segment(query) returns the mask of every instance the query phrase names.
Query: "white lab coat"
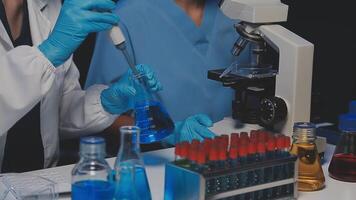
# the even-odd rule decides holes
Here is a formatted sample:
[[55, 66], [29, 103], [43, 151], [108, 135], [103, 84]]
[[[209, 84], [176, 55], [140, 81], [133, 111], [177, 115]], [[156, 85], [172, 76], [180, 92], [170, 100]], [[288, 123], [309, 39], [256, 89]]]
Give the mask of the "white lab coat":
[[[1, 167], [6, 140], [7, 132], [11, 127], [39, 102], [41, 102], [41, 128], [42, 140], [44, 148], [44, 167], [50, 167], [56, 165], [59, 153], [59, 139], [66, 137], [76, 137], [101, 131], [107, 127], [115, 120], [116, 116], [111, 115], [104, 110], [100, 101], [100, 93], [107, 86], [101, 85], [97, 85], [89, 88], [84, 92], [79, 85], [79, 72], [71, 58], [56, 69], [49, 61], [37, 48], [40, 43], [47, 38], [54, 25], [59, 13], [61, 5], [61, 0], [28, 0], [28, 5], [30, 26], [33, 43], [33, 47], [27, 46], [21, 46], [14, 48], [8, 35], [2, 23], [0, 21], [0, 167]], [[23, 151], [27, 150], [17, 147]]]

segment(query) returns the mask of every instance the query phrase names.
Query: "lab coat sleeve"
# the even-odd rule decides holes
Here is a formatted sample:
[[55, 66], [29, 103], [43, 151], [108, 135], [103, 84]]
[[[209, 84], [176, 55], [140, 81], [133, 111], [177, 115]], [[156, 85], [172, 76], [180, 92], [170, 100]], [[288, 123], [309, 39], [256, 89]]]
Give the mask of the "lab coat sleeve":
[[55, 78], [55, 67], [50, 62], [36, 47], [24, 46], [19, 46], [1, 55], [0, 56], [0, 132], [0, 136], [7, 132], [15, 123], [34, 107], [49, 90], [51, 87]]
[[71, 138], [90, 134], [97, 133], [102, 131], [113, 123], [117, 116], [107, 113], [101, 105], [100, 94], [108, 86], [102, 85], [95, 85], [90, 87], [86, 90], [82, 90], [79, 81], [79, 72], [73, 61], [70, 67], [65, 76], [64, 85], [60, 108], [60, 133], [63, 138]]

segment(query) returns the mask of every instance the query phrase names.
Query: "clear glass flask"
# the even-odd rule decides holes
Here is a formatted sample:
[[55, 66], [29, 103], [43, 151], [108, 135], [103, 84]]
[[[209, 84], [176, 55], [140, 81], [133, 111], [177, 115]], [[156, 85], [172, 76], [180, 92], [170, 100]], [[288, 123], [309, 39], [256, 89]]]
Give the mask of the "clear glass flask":
[[119, 151], [117, 157], [115, 165], [115, 179], [116, 183], [115, 200], [151, 200], [151, 195], [149, 186], [144, 166], [140, 156], [139, 137], [140, 131], [139, 127], [135, 126], [125, 126], [120, 128], [121, 136], [121, 143]]
[[112, 200], [114, 195], [115, 187], [113, 183], [108, 180], [108, 178], [111, 173], [111, 169], [105, 159], [105, 140], [100, 137], [86, 137], [80, 139], [80, 160], [75, 166], [72, 171], [72, 191], [71, 195], [73, 200]]
[[150, 143], [159, 141], [171, 134], [174, 130], [174, 123], [165, 108], [162, 104], [156, 93], [149, 92], [144, 83], [144, 76], [139, 79], [133, 77], [137, 94], [135, 100], [135, 117], [136, 125], [141, 129], [140, 138], [140, 143]]
[[339, 141], [336, 147], [330, 164], [328, 169], [330, 177], [339, 180], [349, 182], [356, 182], [356, 114], [344, 114], [339, 117], [339, 128], [342, 133]]
[[298, 191], [313, 191], [321, 189], [324, 187], [325, 179], [321, 165], [320, 159], [315, 142], [316, 138], [315, 131], [316, 133], [316, 128], [314, 124], [305, 122], [299, 122], [294, 124], [293, 131], [293, 143], [291, 148], [290, 153], [298, 157]]

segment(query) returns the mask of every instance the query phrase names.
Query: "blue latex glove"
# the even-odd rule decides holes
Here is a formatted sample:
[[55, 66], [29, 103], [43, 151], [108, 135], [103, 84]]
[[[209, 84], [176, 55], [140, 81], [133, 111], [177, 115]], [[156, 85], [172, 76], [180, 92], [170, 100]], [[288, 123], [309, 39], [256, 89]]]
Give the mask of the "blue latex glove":
[[48, 38], [37, 48], [51, 61], [54, 66], [58, 66], [64, 63], [79, 46], [82, 43], [89, 33], [102, 31], [110, 28], [119, 22], [119, 17], [116, 15], [109, 12], [99, 12], [94, 10], [110, 11], [116, 7], [115, 3], [111, 0], [65, 0], [56, 23], [52, 32]]
[[[139, 84], [137, 80], [133, 78], [133, 74], [130, 68], [120, 79], [119, 81], [113, 84], [108, 88], [102, 91], [101, 96], [101, 101], [102, 105], [106, 111], [112, 114], [121, 114], [128, 111], [128, 110], [133, 109], [134, 105], [135, 96], [140, 95], [139, 93], [142, 92], [135, 89], [135, 84]], [[146, 65], [137, 65], [136, 68], [145, 78], [146, 87], [152, 92], [156, 92], [162, 89], [161, 83], [159, 82], [154, 73], [150, 67]], [[136, 81], [136, 83], [133, 82]]]
[[213, 126], [213, 122], [212, 121], [207, 115], [203, 114], [198, 114], [189, 117], [183, 121], [176, 122], [175, 125], [175, 129], [172, 135], [168, 136], [164, 141], [170, 144], [175, 145], [176, 142], [180, 142], [187, 141], [191, 142], [193, 139], [197, 139], [201, 141], [205, 138], [211, 138], [215, 137], [215, 134], [207, 128]]

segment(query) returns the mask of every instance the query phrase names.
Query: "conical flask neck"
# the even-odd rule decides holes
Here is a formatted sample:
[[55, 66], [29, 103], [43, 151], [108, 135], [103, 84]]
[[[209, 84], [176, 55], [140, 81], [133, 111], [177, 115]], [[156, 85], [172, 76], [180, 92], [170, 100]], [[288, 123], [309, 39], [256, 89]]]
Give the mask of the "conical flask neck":
[[123, 127], [120, 129], [121, 135], [121, 143], [119, 152], [118, 157], [119, 161], [122, 161], [134, 159], [139, 159], [140, 148], [139, 143], [139, 128], [135, 126], [126, 126], [128, 127]]

